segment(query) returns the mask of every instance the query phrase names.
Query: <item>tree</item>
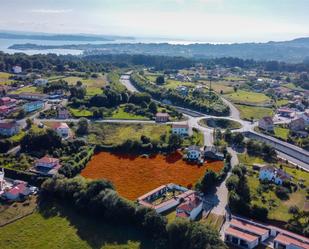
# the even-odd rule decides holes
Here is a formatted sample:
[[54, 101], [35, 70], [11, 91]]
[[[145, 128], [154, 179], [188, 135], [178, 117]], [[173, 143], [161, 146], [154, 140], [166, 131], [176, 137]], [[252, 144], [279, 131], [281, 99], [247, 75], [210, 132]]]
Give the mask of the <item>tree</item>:
[[152, 103], [151, 101], [148, 108], [150, 112], [154, 114], [157, 113], [157, 107], [156, 103], [152, 101]]
[[199, 184], [200, 191], [204, 192], [202, 193], [207, 193], [214, 189], [217, 183], [217, 178], [218, 178], [217, 174], [213, 171], [212, 170], [208, 170], [205, 174], [201, 181], [200, 186]]
[[30, 129], [33, 124], [33, 121], [32, 120], [28, 118], [26, 121], [26, 129]]
[[226, 182], [226, 186], [229, 191], [234, 190], [234, 192], [237, 188], [239, 184], [239, 177], [237, 175], [233, 175], [229, 177]]
[[165, 83], [165, 79], [163, 75], [161, 75], [156, 78], [156, 83], [159, 85], [163, 85]]
[[178, 134], [171, 134], [168, 141], [169, 148], [172, 150], [174, 150], [180, 147], [181, 147], [183, 140]]
[[253, 207], [251, 209], [251, 216], [255, 219], [257, 219], [261, 221], [266, 221], [268, 216], [268, 209], [264, 207], [256, 206], [258, 205], [253, 205]]
[[87, 119], [83, 118], [79, 120], [78, 123], [78, 127], [76, 132], [80, 135], [84, 135], [88, 134], [89, 130], [89, 125]]

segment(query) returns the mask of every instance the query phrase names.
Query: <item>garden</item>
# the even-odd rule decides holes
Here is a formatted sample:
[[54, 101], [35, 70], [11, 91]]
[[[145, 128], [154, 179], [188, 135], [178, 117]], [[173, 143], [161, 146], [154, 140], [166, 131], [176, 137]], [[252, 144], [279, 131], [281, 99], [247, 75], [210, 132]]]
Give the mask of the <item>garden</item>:
[[220, 119], [208, 118], [206, 119], [201, 119], [199, 123], [201, 125], [207, 127], [213, 128], [228, 129], [232, 130], [236, 129], [240, 129], [242, 127], [240, 123], [236, 121], [225, 119]]

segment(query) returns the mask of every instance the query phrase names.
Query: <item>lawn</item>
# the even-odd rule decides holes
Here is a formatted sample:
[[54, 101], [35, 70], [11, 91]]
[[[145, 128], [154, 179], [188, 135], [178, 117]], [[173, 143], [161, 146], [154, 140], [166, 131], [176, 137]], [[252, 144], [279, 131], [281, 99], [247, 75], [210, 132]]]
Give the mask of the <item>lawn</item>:
[[281, 107], [287, 105], [289, 102], [289, 100], [285, 99], [279, 99], [281, 100], [277, 100], [276, 103], [277, 107]]
[[174, 89], [178, 87], [178, 86], [182, 86], [193, 87], [197, 84], [190, 82], [185, 82], [174, 80], [168, 79], [164, 85], [165, 88], [170, 89]]
[[225, 97], [235, 103], [254, 104], [269, 104], [271, 99], [269, 97], [262, 93], [251, 92], [247, 91], [239, 90], [236, 92], [230, 93], [225, 95]]
[[289, 133], [289, 129], [280, 127], [279, 126], [275, 126], [274, 131], [275, 138], [276, 137], [280, 138], [286, 141], [288, 138]]
[[140, 115], [137, 115], [130, 113], [124, 111], [124, 106], [121, 106], [113, 112], [111, 118], [114, 119], [120, 119], [137, 120], [149, 120], [148, 118]]
[[[297, 191], [290, 194], [288, 200], [283, 200], [279, 199], [273, 190], [265, 191], [261, 193], [258, 192], [258, 188], [260, 184], [257, 171], [253, 171], [251, 166], [255, 163], [266, 164], [264, 160], [260, 158], [248, 156], [247, 154], [240, 154], [238, 156], [240, 163], [247, 165], [249, 174], [247, 176], [249, 186], [252, 199], [252, 204], [256, 204], [259, 206], [263, 206], [267, 208], [269, 212], [268, 218], [271, 220], [274, 220], [287, 222], [292, 216], [288, 212], [289, 207], [294, 205], [298, 206], [301, 211], [304, 207], [306, 192], [304, 188], [299, 187]], [[293, 176], [293, 182], [297, 183], [301, 182], [303, 185], [308, 186], [309, 184], [309, 173], [298, 169], [285, 166], [283, 166], [283, 170]], [[281, 165], [277, 164], [276, 166], [278, 167]]]
[[0, 85], [6, 85], [11, 83], [13, 81], [8, 78], [12, 75], [11, 74], [4, 72], [0, 72]]
[[70, 249], [74, 248], [83, 249], [141, 249], [139, 248], [148, 249], [153, 248], [148, 239], [141, 235], [141, 233], [132, 227], [122, 227], [115, 225], [109, 225], [103, 222], [97, 223], [100, 221], [80, 215], [69, 207], [55, 205], [46, 207], [42, 212], [37, 212], [13, 223], [0, 228], [0, 248], [7, 249], [18, 249], [22, 248], [41, 249], [54, 249], [58, 248], [65, 249]]
[[37, 206], [37, 197], [35, 196], [30, 196], [28, 200], [26, 200], [23, 202], [17, 202], [10, 204], [5, 203], [0, 203], [0, 226], [13, 222], [13, 221], [21, 218], [34, 212]]
[[114, 145], [121, 144], [128, 139], [135, 140], [140, 140], [141, 136], [144, 135], [154, 140], [160, 141], [161, 134], [168, 137], [171, 127], [167, 125], [149, 124], [92, 124], [90, 131], [90, 135], [88, 137], [88, 141], [93, 144], [97, 144]]
[[84, 117], [90, 117], [94, 114], [92, 112], [86, 109], [79, 109], [73, 108], [69, 108], [70, 113], [75, 117], [77, 118]]
[[103, 93], [103, 90], [101, 88], [97, 87], [87, 87], [86, 90], [86, 95], [92, 97], [90, 96], [99, 95]]
[[235, 105], [240, 112], [240, 115], [241, 119], [248, 120], [250, 120], [252, 116], [255, 120], [258, 120], [266, 116], [272, 116], [273, 114], [273, 110], [270, 108], [258, 107], [242, 105]]
[[202, 166], [188, 164], [187, 162], [182, 159], [182, 155], [178, 152], [167, 156], [160, 155], [154, 155], [147, 158], [140, 156], [121, 154], [113, 154], [106, 152], [102, 152], [93, 156], [93, 157], [86, 167], [81, 173], [82, 176], [92, 179], [98, 179], [105, 178], [109, 180], [113, 183], [120, 195], [131, 200], [136, 200], [136, 198], [162, 185], [173, 183], [187, 187], [188, 186], [194, 186], [197, 181], [204, 175], [207, 169], [211, 169], [218, 173], [223, 168], [223, 162], [211, 162], [207, 163]]
[[226, 119], [219, 119], [210, 118], [206, 119], [201, 119], [199, 123], [203, 126], [213, 128], [228, 129], [232, 130], [235, 129], [239, 129], [242, 127], [241, 124], [235, 121]]
[[23, 87], [9, 93], [14, 94], [18, 94], [26, 92], [29, 93], [41, 93], [40, 89], [34, 86], [25, 86], [27, 87]]
[[232, 93], [234, 91], [233, 88], [233, 87], [227, 85], [220, 82], [215, 82], [213, 83], [212, 84], [212, 89], [217, 92], [220, 93], [222, 92], [224, 94]]
[[301, 88], [303, 87], [297, 86], [293, 83], [289, 83], [284, 85], [283, 86], [292, 90], [298, 90], [302, 91], [305, 89]]

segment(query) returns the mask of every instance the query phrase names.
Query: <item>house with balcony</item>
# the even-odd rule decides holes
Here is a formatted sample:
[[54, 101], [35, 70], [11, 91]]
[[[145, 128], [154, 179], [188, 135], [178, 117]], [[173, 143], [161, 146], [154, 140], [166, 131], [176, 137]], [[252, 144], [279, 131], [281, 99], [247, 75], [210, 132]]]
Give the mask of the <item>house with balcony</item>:
[[189, 136], [190, 132], [188, 123], [183, 123], [185, 124], [173, 124], [172, 127], [172, 133], [175, 134], [183, 136]]
[[0, 135], [5, 136], [7, 137], [12, 136], [18, 133], [19, 131], [19, 125], [14, 121], [3, 121], [5, 122], [0, 122]]
[[68, 125], [66, 123], [62, 122], [56, 122], [52, 127], [54, 131], [56, 131], [59, 136], [63, 138], [67, 138], [68, 137], [70, 133], [70, 129]]
[[39, 110], [44, 108], [45, 104], [43, 101], [35, 101], [33, 102], [29, 102], [23, 105], [23, 109], [28, 113]]

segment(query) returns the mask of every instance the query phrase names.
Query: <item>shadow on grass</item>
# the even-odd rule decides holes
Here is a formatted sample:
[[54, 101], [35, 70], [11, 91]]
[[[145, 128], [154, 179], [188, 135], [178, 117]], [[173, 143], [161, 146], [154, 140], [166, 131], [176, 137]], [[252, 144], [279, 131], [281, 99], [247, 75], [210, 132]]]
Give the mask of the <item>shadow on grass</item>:
[[102, 220], [94, 218], [96, 217], [87, 216], [77, 211], [67, 204], [56, 201], [46, 200], [41, 200], [38, 208], [39, 212], [43, 217], [47, 219], [57, 216], [67, 219], [73, 227], [77, 230], [77, 234], [81, 240], [86, 241], [91, 248], [95, 249], [99, 249], [108, 244], [121, 245], [125, 245], [129, 242], [136, 242], [140, 243], [139, 249], [149, 249], [154, 248], [153, 242], [148, 238], [140, 231], [139, 231], [132, 226], [126, 225], [121, 226], [107, 223]]

